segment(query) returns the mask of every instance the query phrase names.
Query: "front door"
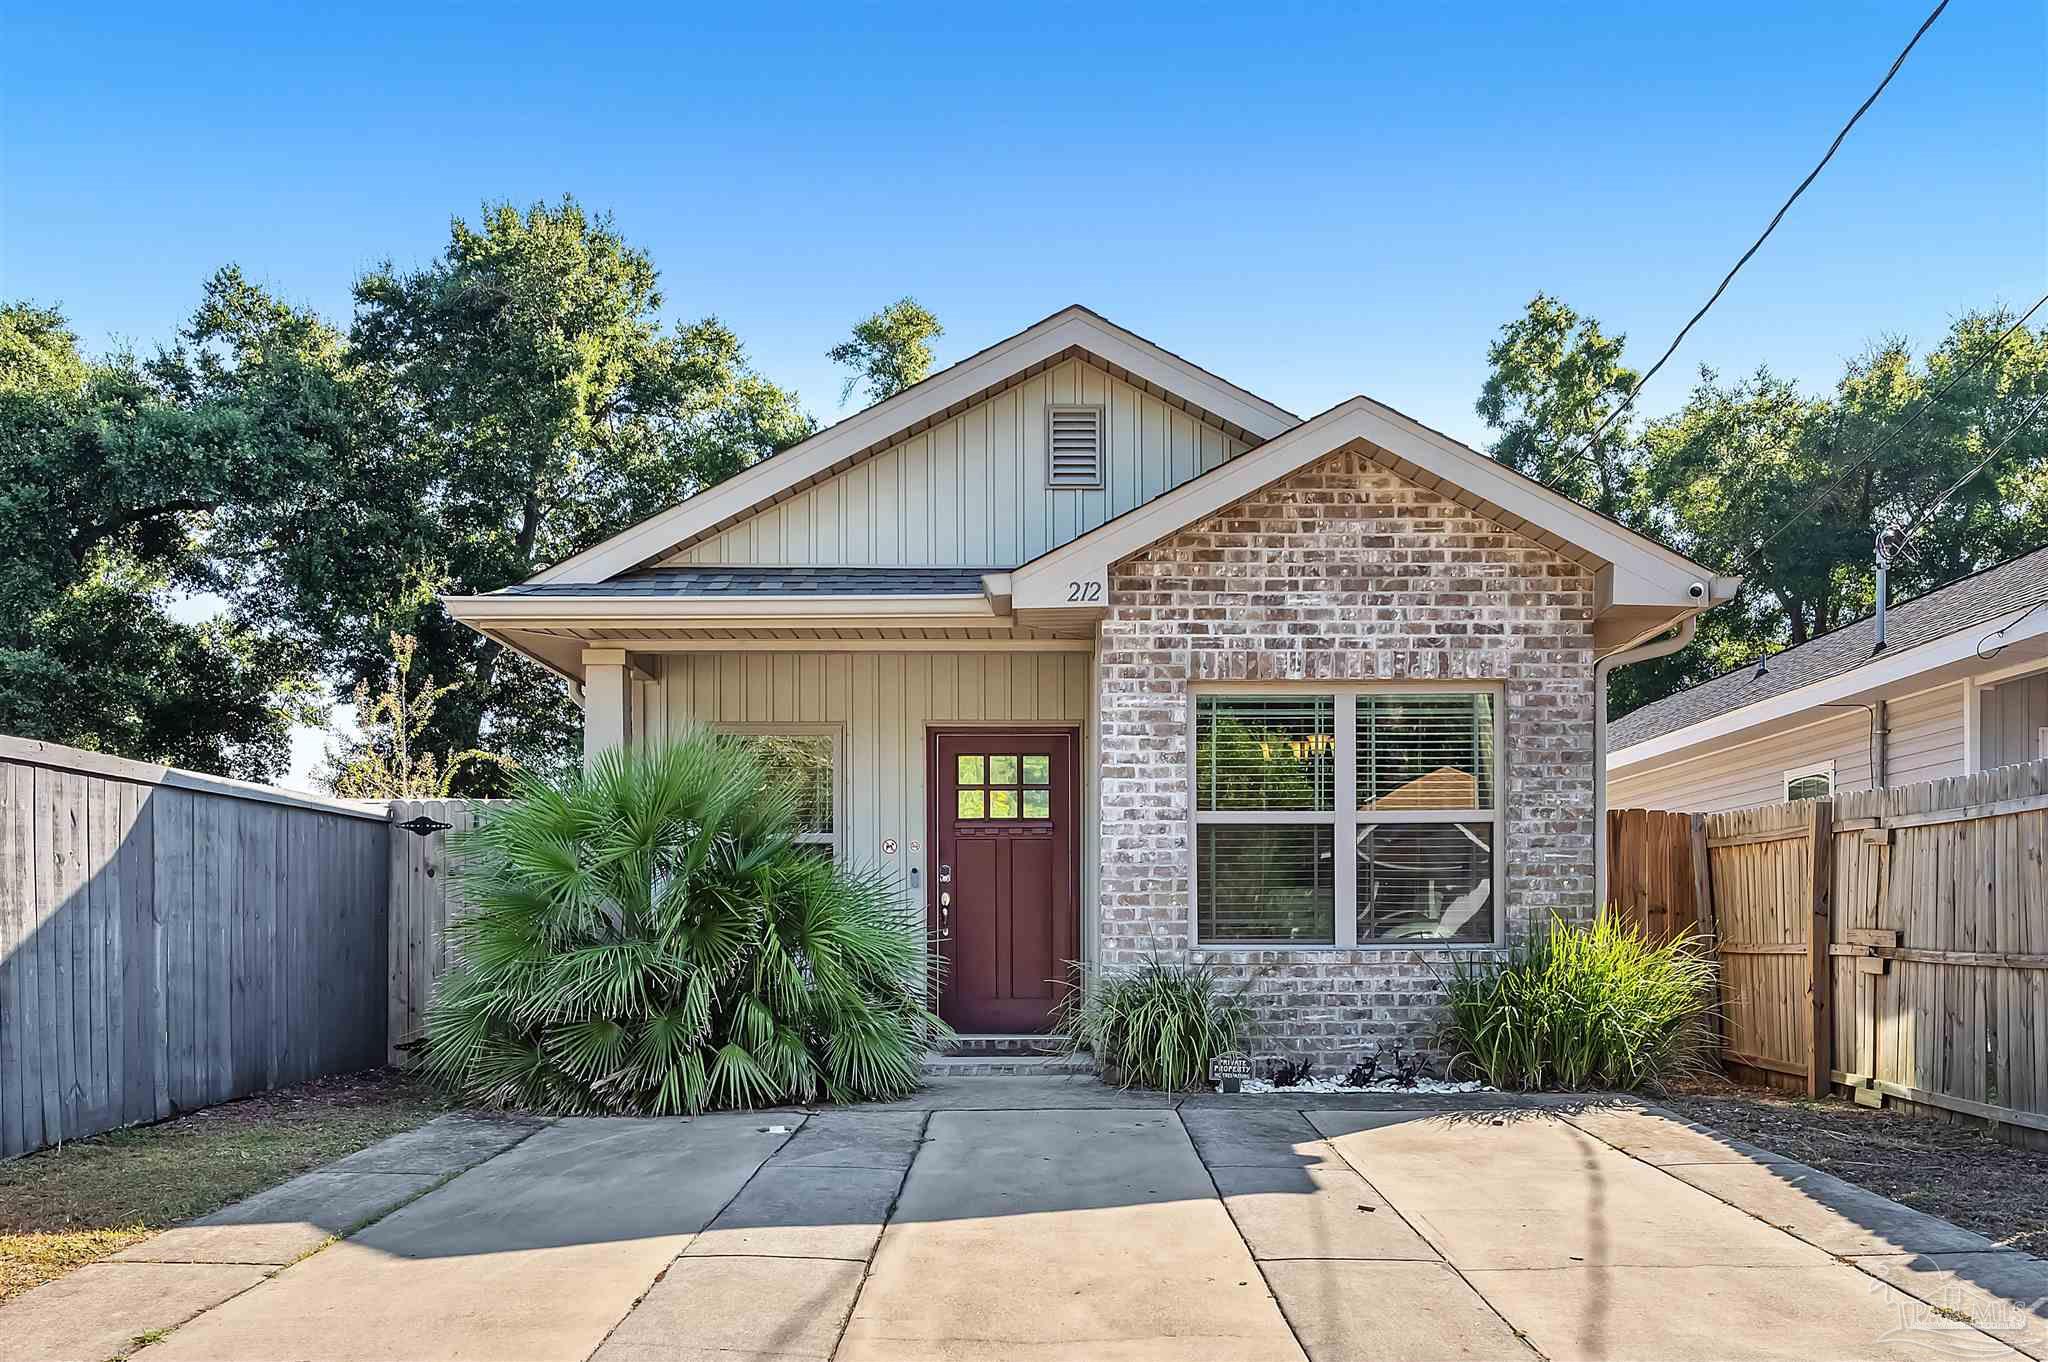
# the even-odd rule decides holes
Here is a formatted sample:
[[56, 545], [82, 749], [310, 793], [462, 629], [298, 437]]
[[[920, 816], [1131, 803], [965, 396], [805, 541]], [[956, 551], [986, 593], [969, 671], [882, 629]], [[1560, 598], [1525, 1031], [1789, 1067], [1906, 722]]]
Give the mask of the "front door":
[[939, 1013], [963, 1034], [1045, 1033], [1078, 947], [1077, 739], [1073, 730], [975, 731], [933, 732], [930, 741], [931, 882], [929, 924], [942, 974]]

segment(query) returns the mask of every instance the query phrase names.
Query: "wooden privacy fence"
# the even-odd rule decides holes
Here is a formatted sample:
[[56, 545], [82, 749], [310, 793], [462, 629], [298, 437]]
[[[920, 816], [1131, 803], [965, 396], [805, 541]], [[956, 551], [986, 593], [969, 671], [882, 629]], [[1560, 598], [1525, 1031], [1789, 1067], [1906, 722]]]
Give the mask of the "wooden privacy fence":
[[[446, 968], [446, 930], [450, 913], [452, 868], [447, 838], [475, 826], [481, 810], [499, 801], [434, 800], [426, 801], [392, 801], [389, 855], [391, 929], [388, 956], [388, 1062], [397, 1065], [409, 1061], [404, 1049], [424, 1034], [426, 1013], [433, 986]], [[402, 825], [417, 819], [448, 825], [442, 829], [405, 830]]]
[[[1724, 1059], [1818, 1095], [1834, 1084], [1871, 1106], [1889, 1098], [1974, 1116], [2026, 1132], [2025, 1143], [2048, 1144], [2048, 760], [1927, 783], [1707, 815], [1693, 840], [1694, 895], [1708, 903], [1701, 922], [1713, 933], [1722, 971]], [[1663, 866], [1676, 833], [1664, 816], [1626, 810], [1610, 814], [1610, 872], [1618, 903], [1653, 892], [1626, 880], [1627, 866]], [[1665, 919], [1677, 916], [1684, 877], [1666, 870]]]
[[1687, 929], [1709, 931], [1710, 908], [1702, 891], [1705, 865], [1695, 852], [1703, 832], [1702, 815], [1635, 809], [1610, 811], [1607, 847], [1609, 900], [1617, 910], [1642, 927], [1654, 941], [1669, 941]]
[[1813, 1096], [1827, 1088], [1825, 1064], [1815, 1056], [1813, 1037], [1823, 1031], [1830, 999], [1826, 971], [1829, 828], [1827, 800], [1775, 805], [1711, 815], [1702, 820], [1715, 945], [1720, 960], [1723, 1058], [1765, 1074], [1798, 1077]]
[[0, 1157], [327, 1074], [376, 1066], [385, 1055], [384, 957], [389, 927], [386, 811], [12, 738], [0, 738]]

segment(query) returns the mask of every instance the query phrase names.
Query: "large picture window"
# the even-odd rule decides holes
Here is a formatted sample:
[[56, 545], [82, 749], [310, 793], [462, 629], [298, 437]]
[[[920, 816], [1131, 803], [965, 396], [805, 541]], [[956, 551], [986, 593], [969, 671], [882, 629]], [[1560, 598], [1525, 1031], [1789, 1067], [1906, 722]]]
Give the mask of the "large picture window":
[[772, 781], [786, 786], [794, 793], [799, 843], [829, 858], [838, 855], [836, 730], [814, 728], [734, 731], [726, 733], [727, 740], [744, 745], [759, 760]]
[[1493, 689], [1360, 688], [1276, 693], [1208, 692], [1196, 696], [1193, 764], [1196, 934], [1204, 944], [1361, 945], [1485, 944], [1495, 939], [1499, 814], [1498, 691]]

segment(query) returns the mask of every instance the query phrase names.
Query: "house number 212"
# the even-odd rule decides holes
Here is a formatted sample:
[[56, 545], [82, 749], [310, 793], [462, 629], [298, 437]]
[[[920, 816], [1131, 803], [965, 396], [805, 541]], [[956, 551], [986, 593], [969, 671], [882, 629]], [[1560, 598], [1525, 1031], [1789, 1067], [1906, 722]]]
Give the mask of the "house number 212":
[[1103, 595], [1103, 583], [1099, 581], [1069, 581], [1068, 586], [1067, 602], [1096, 602], [1101, 600]]

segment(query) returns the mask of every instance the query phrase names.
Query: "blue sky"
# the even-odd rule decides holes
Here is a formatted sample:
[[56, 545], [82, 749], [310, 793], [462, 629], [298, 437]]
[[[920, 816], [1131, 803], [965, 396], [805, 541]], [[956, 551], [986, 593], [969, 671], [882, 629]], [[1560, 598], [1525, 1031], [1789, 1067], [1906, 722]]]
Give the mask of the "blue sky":
[[[1553, 292], [1631, 338], [1631, 359], [1646, 364], [1760, 227], [1925, 14], [1925, 3], [1450, 7], [1251, 7], [1205, 19], [1180, 6], [953, 6], [931, 11], [650, 5], [311, 9], [7, 5], [0, 208], [0, 294], [63, 304], [90, 346], [156, 341], [190, 310], [204, 275], [229, 260], [296, 300], [343, 316], [351, 278], [383, 257], [419, 264], [485, 199], [579, 195], [655, 256], [675, 319], [717, 312], [741, 333], [758, 365], [828, 420], [838, 411], [838, 377], [822, 354], [859, 315], [908, 292], [946, 322], [942, 359], [958, 357], [1076, 300], [1302, 413], [1362, 390], [1469, 440], [1487, 340], [1538, 289]], [[1957, 0], [1831, 167], [1643, 401], [1653, 411], [1675, 406], [1698, 362], [1741, 370], [1761, 360], [1814, 384], [1881, 333], [1933, 340], [1958, 310], [2048, 290], [2048, 42], [2040, 3]]]

